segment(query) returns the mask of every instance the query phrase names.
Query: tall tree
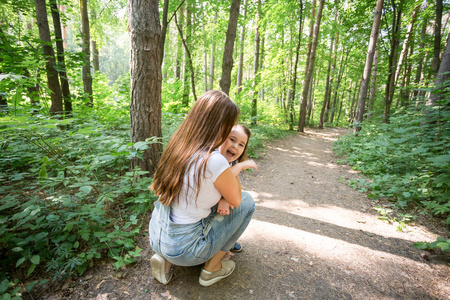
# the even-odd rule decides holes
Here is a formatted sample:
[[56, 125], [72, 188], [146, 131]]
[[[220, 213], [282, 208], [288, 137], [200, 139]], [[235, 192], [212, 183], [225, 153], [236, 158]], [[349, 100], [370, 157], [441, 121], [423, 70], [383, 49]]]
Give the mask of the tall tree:
[[251, 124], [256, 126], [257, 122], [257, 102], [259, 78], [260, 78], [259, 70], [260, 46], [260, 25], [259, 25], [261, 18], [261, 0], [257, 0], [257, 4], [256, 22], [255, 27], [255, 35], [254, 42], [255, 40], [254, 55], [254, 73], [253, 92], [251, 112]]
[[290, 119], [289, 126], [290, 130], [293, 130], [293, 122], [294, 124], [293, 115], [293, 104], [295, 100], [296, 87], [297, 79], [297, 72], [299, 56], [300, 48], [301, 44], [301, 40], [303, 29], [303, 2], [304, 1], [300, 0], [299, 5], [299, 10], [300, 18], [299, 23], [298, 38], [294, 65], [292, 87], [292, 92], [290, 100], [290, 108], [289, 106], [290, 114]]
[[434, 76], [437, 76], [439, 70], [440, 64], [440, 48], [441, 40], [442, 16], [443, 4], [443, 0], [436, 0], [436, 16], [434, 26], [434, 52], [432, 64], [432, 68], [433, 70]]
[[232, 0], [228, 25], [228, 30], [227, 28], [222, 65], [222, 76], [220, 82], [220, 89], [228, 95], [230, 90], [231, 82], [231, 73], [233, 65], [233, 56], [234, 46], [236, 35], [237, 25], [241, 0]]
[[389, 123], [390, 111], [390, 107], [393, 100], [395, 88], [395, 78], [397, 55], [399, 45], [400, 41], [400, 34], [402, 11], [402, 0], [397, 4], [395, 0], [391, 0], [392, 10], [392, 17], [391, 46], [389, 55], [388, 70], [388, 76], [385, 90], [384, 103], [383, 123]]
[[355, 118], [356, 123], [354, 129], [355, 132], [359, 132], [361, 129], [361, 123], [363, 119], [365, 107], [365, 103], [367, 96], [372, 66], [377, 43], [379, 30], [382, 11], [384, 0], [377, 0], [377, 2], [374, 14], [374, 18], [366, 59], [360, 90], [357, 107], [357, 112]]
[[72, 104], [70, 95], [70, 91], [66, 68], [64, 54], [64, 48], [61, 24], [59, 10], [57, 6], [56, 0], [50, 0], [51, 13], [54, 26], [54, 30], [56, 42], [57, 55], [57, 59], [59, 66], [58, 70], [61, 87], [62, 95], [64, 102], [64, 111], [66, 115], [70, 115], [72, 111]]
[[[152, 137], [161, 138], [161, 85], [162, 81], [161, 74], [160, 56], [161, 30], [159, 18], [159, 13], [158, 0], [141, 1], [137, 0], [129, 0], [128, 5], [128, 17], [131, 46], [130, 71], [131, 81], [130, 123], [130, 130], [131, 142], [135, 143]], [[131, 163], [132, 168], [139, 166], [141, 170], [148, 171], [151, 177], [155, 170], [160, 158], [162, 150], [162, 144], [158, 142], [150, 144], [148, 149], [144, 151], [143, 159], [134, 158]]]
[[60, 84], [58, 78], [58, 73], [56, 69], [56, 62], [53, 48], [51, 45], [51, 39], [47, 15], [46, 5], [45, 0], [35, 0], [36, 20], [39, 32], [39, 38], [40, 38], [44, 56], [46, 61], [47, 81], [48, 87], [51, 92], [50, 96], [51, 100], [50, 114], [63, 114], [63, 107], [62, 94]]
[[[435, 82], [435, 89], [430, 95], [427, 102], [427, 106], [435, 106], [437, 101], [443, 99], [447, 95], [447, 91], [450, 85], [450, 32], [447, 39], [447, 44], [443, 56], [438, 72]], [[450, 100], [447, 104], [447, 109], [450, 104]]]
[[[241, 30], [240, 44], [238, 68], [237, 81], [236, 88], [237, 86], [237, 91], [236, 95], [240, 95], [239, 94], [242, 90], [243, 70], [244, 60], [244, 56], [245, 36], [245, 24], [243, 24]], [[243, 20], [245, 21], [247, 13], [247, 0], [244, 0], [244, 11]]]
[[304, 132], [304, 130], [306, 119], [306, 112], [310, 82], [311, 81], [314, 68], [314, 64], [316, 55], [316, 51], [318, 40], [321, 21], [324, 4], [324, 0], [320, 0], [317, 15], [316, 21], [314, 29], [314, 35], [311, 48], [311, 54], [306, 64], [304, 86], [301, 99], [300, 111], [299, 115], [298, 132]]
[[214, 36], [215, 28], [217, 21], [218, 14], [216, 10], [213, 19], [212, 39], [211, 47], [210, 64], [210, 66], [209, 89], [212, 90], [214, 86], [213, 84], [214, 82], [214, 77], [215, 59], [214, 53], [215, 49], [215, 40]]
[[80, 4], [82, 35], [82, 45], [84, 57], [84, 61], [82, 69], [83, 87], [85, 95], [89, 98], [87, 105], [93, 107], [93, 98], [92, 81], [90, 59], [90, 37], [89, 20], [87, 4], [87, 0], [80, 0]]

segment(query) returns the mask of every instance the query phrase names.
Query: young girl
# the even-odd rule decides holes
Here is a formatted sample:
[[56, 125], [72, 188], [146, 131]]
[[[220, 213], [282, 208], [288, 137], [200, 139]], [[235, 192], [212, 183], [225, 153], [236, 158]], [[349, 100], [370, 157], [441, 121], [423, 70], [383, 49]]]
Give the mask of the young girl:
[[[251, 168], [255, 170], [257, 169], [256, 163], [252, 160], [247, 160], [247, 152], [248, 144], [251, 134], [250, 129], [243, 125], [239, 124], [234, 126], [229, 135], [227, 139], [219, 148], [220, 153], [225, 157], [230, 164], [233, 174], [239, 182], [238, 174], [243, 170]], [[228, 215], [231, 209], [235, 208], [227, 202], [223, 197], [219, 202], [217, 212], [222, 215]], [[236, 252], [240, 250], [240, 245], [235, 245], [232, 250], [236, 251]]]
[[[222, 259], [246, 228], [254, 211], [255, 202], [248, 193], [242, 193], [240, 183], [232, 172], [228, 162], [218, 151], [218, 147], [225, 142], [238, 117], [239, 109], [233, 101], [222, 91], [209, 91], [198, 99], [178, 129], [173, 135], [163, 153], [153, 179], [152, 189], [159, 198], [155, 205], [149, 225], [150, 244], [155, 253], [151, 259], [151, 271], [154, 278], [165, 285], [172, 279], [171, 265], [192, 266], [204, 263], [199, 279], [200, 285], [209, 286], [233, 273], [235, 262]], [[226, 216], [218, 215], [214, 209], [222, 197], [235, 208]]]

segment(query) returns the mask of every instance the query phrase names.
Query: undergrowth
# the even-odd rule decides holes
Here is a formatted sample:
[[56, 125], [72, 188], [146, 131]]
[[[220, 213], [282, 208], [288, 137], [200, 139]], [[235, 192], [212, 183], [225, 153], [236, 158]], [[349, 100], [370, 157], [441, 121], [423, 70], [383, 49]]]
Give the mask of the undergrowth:
[[[150, 211], [156, 198], [148, 189], [152, 179], [144, 176], [146, 172], [129, 169], [131, 158], [142, 155], [149, 143], [158, 142], [153, 139], [133, 144], [129, 142], [129, 119], [127, 114], [120, 113], [113, 107], [105, 105], [100, 115], [85, 109], [70, 119], [50, 119], [46, 116], [20, 111], [14, 116], [0, 117], [0, 184], [0, 260], [2, 267], [0, 271], [0, 299], [21, 299], [21, 294], [32, 291], [35, 287], [58, 280], [81, 275], [99, 259], [109, 259], [116, 269], [134, 262], [141, 256], [136, 237], [147, 230], [146, 224], [142, 224], [145, 215]], [[287, 132], [268, 126], [257, 126], [252, 128], [253, 135], [249, 145], [249, 155], [256, 158], [266, 141], [285, 136]], [[167, 113], [163, 114], [163, 143], [165, 144], [184, 118], [184, 114]]]
[[[333, 147], [336, 154], [342, 156], [344, 161], [367, 176], [369, 180], [362, 179], [349, 181], [354, 188], [367, 193], [369, 198], [385, 198], [390, 200], [392, 204], [400, 213], [400, 221], [404, 223], [415, 218], [414, 208], [423, 207], [435, 215], [446, 219], [447, 224], [450, 224], [450, 114], [447, 101], [436, 106], [431, 110], [424, 114], [425, 108], [412, 107], [408, 109], [399, 110], [392, 115], [389, 124], [364, 122], [361, 131], [358, 135], [347, 135], [339, 139]], [[379, 211], [383, 217], [387, 217], [390, 212], [379, 206]], [[442, 242], [435, 244], [443, 250], [448, 250], [448, 246], [443, 246]]]

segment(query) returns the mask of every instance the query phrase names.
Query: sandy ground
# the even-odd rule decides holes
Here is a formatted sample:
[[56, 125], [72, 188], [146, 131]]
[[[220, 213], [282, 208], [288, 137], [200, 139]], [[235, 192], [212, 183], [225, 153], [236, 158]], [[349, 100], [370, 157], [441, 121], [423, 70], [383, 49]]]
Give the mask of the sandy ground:
[[257, 161], [259, 169], [252, 173], [247, 172], [241, 177], [243, 188], [252, 194], [256, 202], [256, 212], [247, 230], [240, 239], [244, 251], [231, 257], [236, 261], [236, 269], [231, 276], [209, 287], [202, 287], [197, 283], [201, 267], [174, 267], [174, 279], [166, 286], [158, 283], [151, 277], [150, 260], [152, 252], [148, 245], [148, 236], [142, 236], [143, 257], [138, 263], [123, 270], [116, 271], [108, 262], [89, 270], [84, 277], [41, 299], [254, 299], [450, 299], [450, 260], [448, 256], [428, 254], [411, 246], [416, 241], [434, 241], [438, 234], [449, 236], [441, 222], [434, 220], [408, 225], [404, 231], [397, 231], [397, 225], [379, 219], [374, 207], [384, 203], [371, 200], [342, 182], [341, 178], [357, 178], [362, 176], [345, 165], [338, 165], [331, 149], [338, 135], [345, 134], [345, 129], [307, 129], [304, 133], [273, 142]]

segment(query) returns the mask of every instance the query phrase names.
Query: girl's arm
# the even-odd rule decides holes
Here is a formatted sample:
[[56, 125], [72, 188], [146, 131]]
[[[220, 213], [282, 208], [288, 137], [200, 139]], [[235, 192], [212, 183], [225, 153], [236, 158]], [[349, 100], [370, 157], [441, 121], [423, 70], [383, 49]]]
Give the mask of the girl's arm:
[[257, 170], [257, 166], [255, 162], [252, 160], [245, 160], [245, 161], [238, 163], [231, 167], [231, 169], [234, 175], [237, 176], [240, 172], [240, 171], [251, 168], [252, 169]]
[[230, 167], [225, 170], [225, 171], [220, 174], [214, 183], [214, 185], [218, 190], [224, 199], [231, 205], [235, 207], [239, 207], [241, 200], [241, 186], [239, 181], [233, 173]]

